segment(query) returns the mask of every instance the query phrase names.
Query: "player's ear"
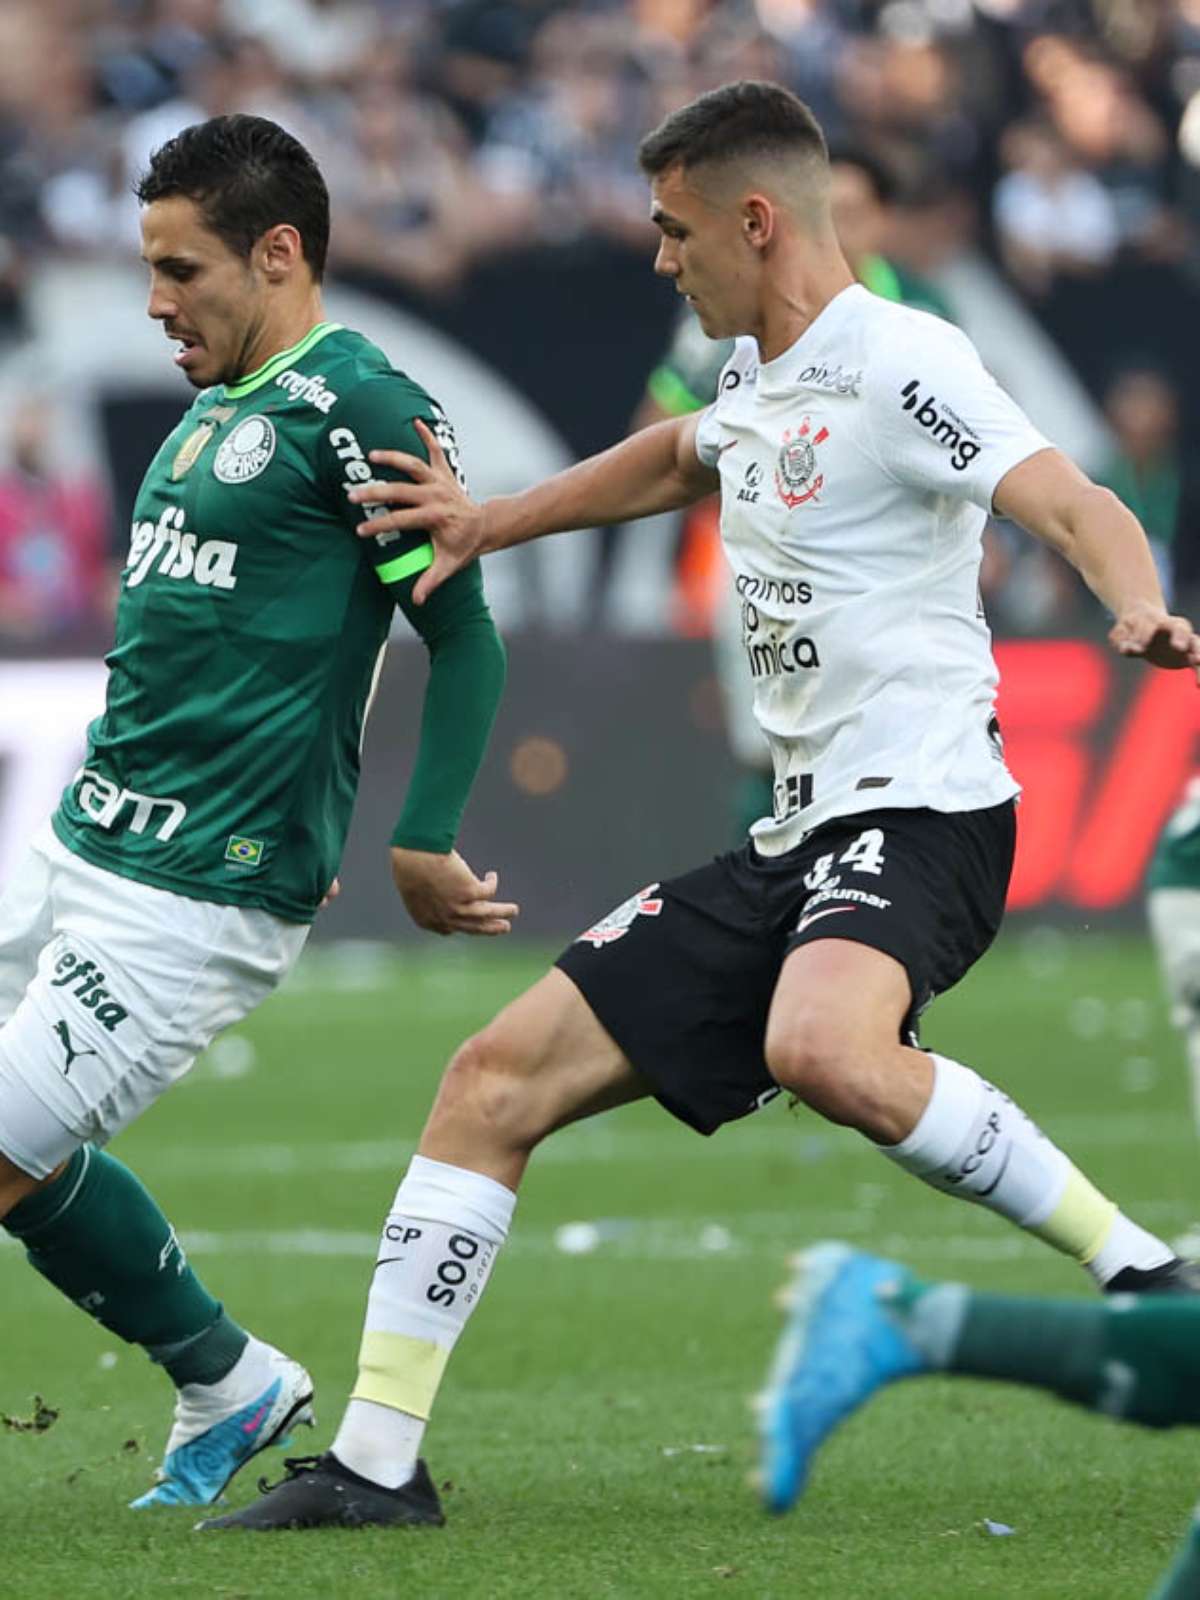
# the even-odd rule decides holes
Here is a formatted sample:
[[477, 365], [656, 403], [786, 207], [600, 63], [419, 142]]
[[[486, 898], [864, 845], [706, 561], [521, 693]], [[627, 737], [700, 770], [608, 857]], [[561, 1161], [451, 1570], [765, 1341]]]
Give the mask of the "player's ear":
[[747, 242], [756, 249], [761, 249], [771, 241], [775, 228], [775, 207], [763, 194], [752, 193], [742, 202], [742, 233]]
[[298, 230], [290, 224], [279, 224], [265, 231], [255, 248], [260, 254], [263, 269], [270, 280], [280, 280], [290, 275], [303, 260], [302, 242]]

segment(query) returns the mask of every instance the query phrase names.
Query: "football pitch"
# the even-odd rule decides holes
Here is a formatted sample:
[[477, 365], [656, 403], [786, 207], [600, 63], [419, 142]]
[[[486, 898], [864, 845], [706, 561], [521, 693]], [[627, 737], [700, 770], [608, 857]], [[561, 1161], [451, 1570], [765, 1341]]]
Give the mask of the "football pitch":
[[[855, 1138], [781, 1102], [705, 1141], [647, 1103], [559, 1133], [533, 1159], [509, 1244], [452, 1361], [426, 1445], [449, 1518], [445, 1530], [195, 1536], [195, 1510], [128, 1512], [124, 1504], [147, 1485], [169, 1421], [170, 1384], [142, 1357], [60, 1302], [7, 1241], [0, 1249], [5, 1356], [0, 1373], [0, 1549], [21, 1600], [97, 1597], [404, 1597], [740, 1596], [857, 1600], [1127, 1600], [1147, 1594], [1200, 1495], [1200, 1443], [1194, 1434], [1138, 1432], [1009, 1387], [948, 1379], [896, 1387], [850, 1424], [820, 1458], [808, 1495], [789, 1517], [766, 1518], [747, 1482], [756, 1455], [748, 1399], [761, 1380], [779, 1322], [770, 1300], [790, 1250], [835, 1236], [984, 1288], [1088, 1294], [1083, 1274], [989, 1214], [925, 1190]], [[317, 1381], [318, 1428], [294, 1439], [295, 1454], [325, 1447], [350, 1384], [376, 1234], [452, 1046], [543, 969], [527, 950], [438, 942], [402, 958], [359, 948], [316, 950], [281, 994], [208, 1054], [188, 1081], [113, 1147], [156, 1190], [203, 1277], [238, 1319], [306, 1362]], [[926, 1019], [925, 1040], [999, 1080], [1141, 1222], [1172, 1237], [1200, 1216], [1198, 1166], [1180, 1044], [1168, 1027], [1144, 941], [1017, 930]], [[233, 1483], [232, 1504], [252, 1498], [260, 1471], [277, 1477], [282, 1455], [271, 1450]], [[47, 1429], [29, 1428], [36, 1394], [58, 1415]]]

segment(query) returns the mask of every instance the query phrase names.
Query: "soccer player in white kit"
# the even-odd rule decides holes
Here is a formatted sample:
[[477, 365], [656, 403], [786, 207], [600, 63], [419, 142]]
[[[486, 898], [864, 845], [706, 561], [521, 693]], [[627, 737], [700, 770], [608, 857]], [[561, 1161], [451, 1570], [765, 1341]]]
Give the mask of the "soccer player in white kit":
[[357, 1385], [331, 1452], [292, 1465], [291, 1476], [255, 1505], [204, 1526], [262, 1528], [434, 1520], [436, 1509], [418, 1445], [452, 1345], [485, 1286], [533, 1146], [563, 1123], [649, 1095], [704, 1134], [787, 1090], [833, 1121], [858, 1129], [893, 1162], [936, 1188], [986, 1206], [1081, 1262], [1104, 1289], [1197, 1289], [1197, 1272], [1118, 1210], [1005, 1094], [960, 1062], [916, 1048], [917, 1015], [988, 947], [1000, 922], [1013, 854], [1016, 783], [1006, 768], [993, 703], [997, 678], [977, 591], [984, 519], [992, 506], [1068, 557], [1114, 616], [1113, 647], [1163, 668], [1197, 668], [1200, 643], [1187, 620], [1168, 615], [1145, 537], [1134, 516], [1054, 449], [988, 375], [968, 339], [940, 319], [878, 298], [856, 283], [832, 230], [825, 140], [806, 106], [778, 85], [739, 82], [675, 111], [641, 146], [661, 239], [656, 266], [689, 300], [710, 337], [739, 336], [708, 411], [661, 423], [521, 494], [472, 505], [428, 438], [430, 462], [386, 450], [372, 455], [412, 480], [367, 486], [350, 497], [400, 508], [372, 516], [361, 532], [428, 529], [437, 557], [416, 587], [417, 600], [476, 554], [556, 531], [627, 521], [722, 492], [722, 532], [742, 600], [746, 661], [775, 767], [774, 809], [742, 848], [680, 878], [646, 887], [581, 936], [545, 977], [457, 1051], [387, 1221], [370, 1290]]

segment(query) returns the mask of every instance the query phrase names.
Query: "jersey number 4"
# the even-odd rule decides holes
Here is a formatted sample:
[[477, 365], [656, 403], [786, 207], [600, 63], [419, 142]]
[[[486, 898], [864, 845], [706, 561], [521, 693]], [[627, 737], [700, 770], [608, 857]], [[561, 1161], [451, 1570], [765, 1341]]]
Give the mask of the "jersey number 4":
[[873, 875], [882, 875], [884, 863], [884, 834], [882, 829], [873, 828], [862, 831], [839, 857], [834, 851], [818, 858], [804, 880], [805, 887], [812, 890], [821, 886], [828, 877], [835, 863], [840, 867], [844, 866], [856, 871]]

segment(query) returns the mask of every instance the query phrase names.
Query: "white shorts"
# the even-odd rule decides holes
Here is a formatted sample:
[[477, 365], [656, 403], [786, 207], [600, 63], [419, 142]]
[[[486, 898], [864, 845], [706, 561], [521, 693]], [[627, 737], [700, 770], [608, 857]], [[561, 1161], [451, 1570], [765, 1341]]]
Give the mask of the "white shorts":
[[1200, 1025], [1200, 890], [1181, 888], [1159, 888], [1149, 892], [1148, 913], [1151, 930], [1170, 1001], [1172, 1022], [1183, 1030]]
[[186, 1071], [218, 1032], [241, 1020], [277, 987], [297, 959], [309, 930], [261, 911], [190, 899], [101, 870], [65, 849], [48, 825], [39, 834], [0, 899], [0, 1153], [32, 1176], [44, 1178], [86, 1141], [104, 1142], [121, 1131]]

